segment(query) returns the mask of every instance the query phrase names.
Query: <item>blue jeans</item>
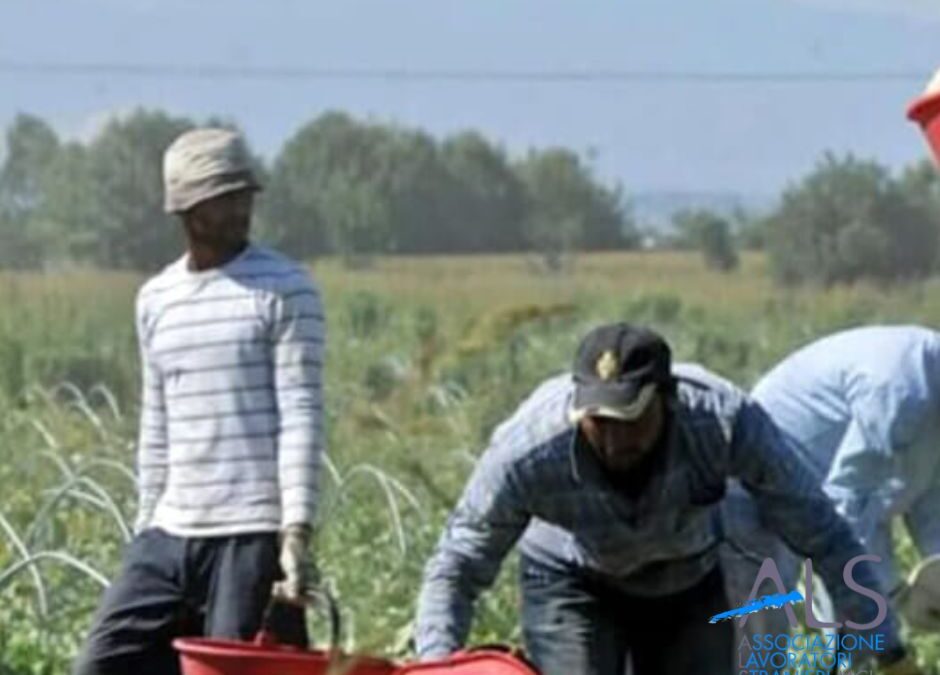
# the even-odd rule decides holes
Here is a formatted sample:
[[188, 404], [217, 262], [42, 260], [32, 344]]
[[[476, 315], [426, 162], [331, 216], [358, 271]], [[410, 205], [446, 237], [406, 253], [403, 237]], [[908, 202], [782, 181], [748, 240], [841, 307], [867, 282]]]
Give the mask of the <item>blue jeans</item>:
[[709, 617], [728, 609], [721, 572], [716, 569], [690, 589], [664, 597], [641, 597], [625, 594], [605, 580], [557, 571], [523, 557], [521, 571], [523, 633], [528, 653], [543, 675], [622, 675], [626, 672], [636, 675], [731, 675], [733, 671], [733, 628], [730, 622], [708, 624]]
[[[170, 535], [158, 529], [149, 529], [139, 534], [128, 546], [120, 575], [108, 589], [96, 614], [85, 646], [74, 666], [73, 675], [179, 675], [179, 660], [171, 645], [173, 639], [182, 636], [203, 636], [251, 641], [259, 629], [273, 583], [279, 576], [277, 534], [267, 533], [208, 538], [183, 538]], [[271, 617], [271, 628], [283, 642], [305, 646], [307, 642], [303, 612], [300, 608], [277, 606]]]

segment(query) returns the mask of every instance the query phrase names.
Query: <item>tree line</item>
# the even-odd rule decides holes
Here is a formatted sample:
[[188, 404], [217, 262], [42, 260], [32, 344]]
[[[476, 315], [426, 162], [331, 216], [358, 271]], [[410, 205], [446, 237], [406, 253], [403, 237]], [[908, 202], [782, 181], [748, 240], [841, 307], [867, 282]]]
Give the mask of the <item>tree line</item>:
[[[566, 148], [535, 149], [520, 159], [510, 159], [504, 150], [471, 130], [438, 141], [422, 131], [357, 120], [341, 112], [327, 112], [299, 129], [269, 164], [256, 160], [265, 188], [258, 205], [257, 229], [261, 237], [298, 258], [340, 254], [352, 265], [384, 253], [414, 254], [537, 251], [551, 258], [554, 252], [627, 248], [637, 245], [636, 228], [619, 187], [601, 183], [586, 160]], [[35, 268], [70, 262], [122, 269], [151, 269], [179, 253], [179, 231], [162, 209], [161, 159], [164, 149], [181, 132], [196, 125], [194, 120], [150, 110], [139, 110], [128, 116], [110, 121], [89, 143], [64, 142], [45, 121], [21, 113], [6, 131], [6, 155], [0, 171], [0, 267]]]
[[808, 284], [823, 286], [867, 280], [882, 283], [898, 283], [932, 276], [940, 267], [940, 171], [926, 159], [907, 168], [896, 176], [875, 161], [825, 153], [809, 174], [787, 186], [772, 211], [754, 217], [740, 211], [725, 216], [704, 210], [679, 211], [673, 218], [673, 237], [666, 243], [669, 247], [702, 250], [706, 265], [720, 271], [731, 271], [738, 265], [738, 249], [766, 249], [774, 279], [785, 286]]
[[[550, 269], [561, 269], [572, 251], [634, 249], [644, 242], [623, 188], [600, 181], [589, 161], [567, 148], [535, 149], [518, 158], [472, 130], [439, 139], [420, 130], [356, 119], [342, 112], [326, 112], [300, 128], [270, 161], [255, 160], [265, 186], [255, 222], [260, 237], [300, 259], [336, 254], [352, 265], [367, 264], [376, 254], [399, 254], [536, 252]], [[65, 141], [39, 117], [20, 113], [7, 129], [4, 159], [0, 167], [0, 268], [47, 269], [70, 263], [120, 269], [151, 270], [178, 255], [181, 245], [179, 229], [162, 210], [161, 160], [164, 149], [177, 135], [198, 122], [156, 110], [139, 110], [111, 121], [89, 142]], [[775, 278], [783, 284], [831, 284], [870, 279], [891, 283], [933, 275], [940, 262], [940, 173], [925, 160], [896, 175], [874, 161], [826, 153], [808, 175], [787, 185], [774, 209], [762, 214], [685, 211], [675, 214], [671, 236], [659, 239], [659, 246], [702, 250], [706, 264], [722, 272], [736, 269], [739, 249], [765, 249]], [[224, 119], [201, 122], [226, 125]]]

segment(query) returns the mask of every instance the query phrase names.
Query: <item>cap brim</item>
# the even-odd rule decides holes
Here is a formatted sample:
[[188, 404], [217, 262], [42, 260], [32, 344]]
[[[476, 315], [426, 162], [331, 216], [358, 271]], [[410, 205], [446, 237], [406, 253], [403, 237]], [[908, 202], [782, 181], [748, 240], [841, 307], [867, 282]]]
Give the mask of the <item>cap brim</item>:
[[167, 213], [181, 213], [187, 211], [201, 203], [228, 193], [246, 190], [258, 192], [263, 190], [262, 185], [252, 177], [239, 177], [234, 179], [209, 181], [178, 190], [171, 198], [168, 194], [163, 207]]
[[637, 391], [635, 387], [622, 385], [604, 386], [577, 386], [568, 418], [574, 423], [588, 416], [609, 418], [624, 421], [635, 421], [643, 415], [656, 395], [657, 387], [656, 383], [647, 383]]

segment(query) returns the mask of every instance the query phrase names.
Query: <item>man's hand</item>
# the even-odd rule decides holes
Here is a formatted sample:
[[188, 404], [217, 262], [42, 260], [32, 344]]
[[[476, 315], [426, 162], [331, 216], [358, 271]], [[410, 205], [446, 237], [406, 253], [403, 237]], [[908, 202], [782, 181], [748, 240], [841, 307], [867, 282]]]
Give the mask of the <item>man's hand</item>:
[[906, 656], [901, 659], [892, 663], [885, 665], [881, 665], [878, 672], [882, 675], [923, 675], [923, 671], [918, 667], [914, 658], [910, 656]]
[[279, 562], [284, 575], [284, 579], [275, 583], [273, 589], [273, 596], [279, 600], [292, 604], [302, 605], [306, 603], [308, 587], [315, 581], [316, 573], [310, 558], [309, 549], [311, 531], [309, 526], [301, 524], [294, 524], [286, 527], [281, 534], [281, 544]]

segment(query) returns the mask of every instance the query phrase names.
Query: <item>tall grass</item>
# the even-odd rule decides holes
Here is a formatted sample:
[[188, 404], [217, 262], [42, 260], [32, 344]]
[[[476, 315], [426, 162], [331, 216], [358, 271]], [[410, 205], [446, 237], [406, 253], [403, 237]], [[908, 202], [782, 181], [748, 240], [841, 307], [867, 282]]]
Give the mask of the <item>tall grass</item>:
[[[475, 459], [493, 426], [540, 380], [567, 367], [578, 337], [593, 323], [621, 318], [654, 325], [672, 340], [678, 359], [698, 360], [744, 385], [794, 347], [832, 330], [873, 321], [898, 321], [940, 325], [940, 295], [935, 282], [890, 290], [862, 286], [826, 291], [779, 292], [768, 282], [762, 257], [746, 255], [741, 270], [728, 276], [707, 272], [696, 257], [678, 254], [605, 254], [580, 257], [569, 276], [545, 276], [525, 257], [405, 258], [382, 260], [374, 269], [353, 273], [330, 261], [315, 264], [314, 271], [325, 293], [330, 335], [326, 380], [329, 459], [316, 550], [324, 576], [331, 580], [343, 610], [347, 647], [395, 655], [406, 654], [420, 571]], [[0, 514], [0, 673], [62, 674], [77, 649], [104, 584], [117, 571], [135, 504], [132, 473], [139, 373], [131, 309], [139, 276], [105, 273], [80, 273], [55, 276], [0, 274]], [[475, 639], [486, 641], [519, 639], [512, 560], [479, 610]], [[317, 638], [327, 638], [319, 620], [310, 619]], [[924, 642], [927, 656], [937, 661], [940, 649]]]

